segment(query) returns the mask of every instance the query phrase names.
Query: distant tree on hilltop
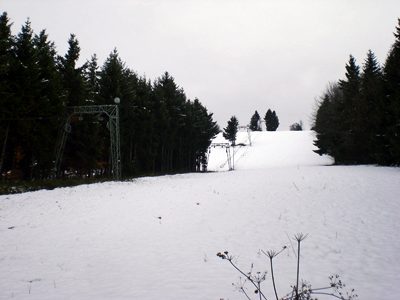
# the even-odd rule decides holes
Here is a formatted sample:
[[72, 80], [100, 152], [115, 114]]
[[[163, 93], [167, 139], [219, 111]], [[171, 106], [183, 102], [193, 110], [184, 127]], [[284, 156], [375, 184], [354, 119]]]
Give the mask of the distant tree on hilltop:
[[236, 137], [238, 130], [238, 124], [239, 126], [238, 119], [234, 116], [232, 116], [228, 122], [226, 128], [224, 128], [223, 133], [223, 137], [231, 142], [231, 143], [234, 147], [236, 141]]
[[261, 118], [259, 114], [256, 110], [252, 117], [251, 118], [250, 122], [250, 126], [249, 126], [252, 131], [262, 131], [260, 122]]
[[290, 125], [289, 129], [291, 130], [289, 131], [302, 131], [303, 129], [303, 123], [301, 120], [298, 122], [296, 122], [291, 125]]
[[271, 111], [269, 108], [264, 118], [266, 126], [266, 130], [269, 131], [276, 131], [279, 126], [279, 119], [277, 116], [275, 111]]

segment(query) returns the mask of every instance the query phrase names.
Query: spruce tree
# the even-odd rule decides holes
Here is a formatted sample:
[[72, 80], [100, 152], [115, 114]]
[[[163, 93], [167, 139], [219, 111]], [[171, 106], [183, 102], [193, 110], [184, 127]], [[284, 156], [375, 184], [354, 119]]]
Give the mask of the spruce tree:
[[11, 34], [11, 26], [10, 21], [6, 12], [4, 12], [0, 17], [0, 106], [1, 108], [0, 113], [0, 175], [3, 169], [9, 169], [12, 162], [10, 155], [6, 155], [6, 153], [10, 152], [10, 136], [11, 120], [16, 112], [17, 106], [12, 102], [15, 101], [14, 90], [12, 89], [13, 81], [11, 69], [15, 62], [13, 48], [14, 38]]
[[279, 126], [279, 119], [275, 111], [272, 112], [271, 120], [272, 122], [271, 131], [276, 131]]
[[[139, 121], [135, 116], [136, 109], [135, 100], [135, 92], [138, 80], [136, 74], [128, 68], [119, 56], [117, 49], [114, 49], [107, 58], [101, 69], [99, 81], [99, 100], [101, 104], [114, 104], [114, 100], [117, 96], [121, 101], [119, 105], [120, 119], [120, 131], [122, 170], [123, 176], [133, 175], [135, 171], [135, 136], [140, 128]], [[103, 152], [102, 157], [105, 162], [109, 161], [109, 136], [103, 137], [102, 146]]]
[[354, 57], [350, 55], [349, 61], [346, 65], [345, 79], [339, 81], [339, 85], [344, 96], [338, 99], [342, 101], [335, 102], [335, 112], [338, 135], [339, 140], [337, 144], [337, 152], [335, 158], [336, 162], [341, 163], [350, 164], [356, 162], [359, 151], [357, 147], [362, 141], [360, 140], [358, 132], [355, 131], [356, 125], [361, 116], [360, 89], [360, 67], [357, 65]]
[[266, 126], [266, 130], [269, 131], [276, 131], [279, 126], [279, 119], [277, 116], [275, 111], [271, 111], [271, 109], [268, 109], [266, 113], [264, 118]]
[[[93, 116], [89, 115], [75, 116], [71, 121], [71, 132], [69, 135], [64, 154], [62, 168], [71, 168], [75, 170], [77, 175], [84, 176], [90, 174], [89, 170], [95, 167], [96, 149], [96, 145], [92, 131]], [[69, 107], [87, 105], [91, 103], [86, 101], [87, 93], [85, 79], [85, 71], [86, 65], [78, 66], [78, 60], [80, 56], [80, 50], [79, 43], [75, 35], [71, 33], [68, 43], [69, 47], [64, 57], [58, 57], [58, 66], [62, 82], [62, 98], [63, 105]]]
[[97, 55], [93, 54], [90, 60], [86, 62], [86, 67], [84, 71], [84, 75], [86, 86], [86, 91], [87, 95], [86, 97], [89, 102], [89, 103], [96, 104], [99, 102], [100, 85], [99, 83], [100, 73], [98, 63]]
[[264, 120], [265, 121], [266, 129], [267, 131], [271, 131], [272, 125], [272, 119], [271, 121], [272, 115], [272, 111], [269, 109], [268, 109], [265, 115]]
[[358, 135], [358, 140], [360, 141], [358, 155], [357, 155], [359, 163], [375, 163], [379, 161], [383, 162], [387, 156], [384, 150], [385, 148], [385, 142], [383, 138], [384, 134], [385, 120], [385, 108], [383, 100], [383, 81], [381, 68], [373, 52], [369, 50], [363, 66], [363, 71], [361, 76], [360, 95], [360, 106], [357, 119], [354, 130]]
[[259, 114], [256, 109], [256, 111], [252, 116], [250, 122], [250, 130], [255, 131], [259, 131], [263, 130], [261, 128], [260, 119], [261, 119]]
[[0, 17], [0, 104], [2, 108], [0, 114], [0, 119], [3, 120], [10, 119], [13, 112], [9, 111], [12, 105], [13, 91], [11, 88], [12, 85], [11, 70], [12, 67], [15, 62], [13, 48], [14, 38], [11, 34], [11, 26], [10, 21], [6, 12], [4, 12]]
[[74, 106], [85, 105], [85, 88], [84, 75], [85, 65], [78, 67], [78, 60], [80, 56], [80, 48], [79, 43], [75, 35], [71, 33], [68, 43], [69, 47], [67, 52], [64, 57], [58, 57], [58, 66], [61, 74], [63, 86], [63, 99], [64, 105], [69, 106]]
[[40, 145], [36, 123], [42, 116], [40, 104], [38, 100], [41, 94], [41, 89], [40, 68], [38, 62], [37, 52], [35, 48], [34, 39], [34, 35], [29, 18], [22, 27], [15, 40], [15, 63], [12, 68], [12, 72], [11, 76], [13, 79], [12, 87], [14, 91], [14, 98], [11, 106], [13, 111], [13, 124], [10, 134], [10, 145], [13, 149], [14, 162], [12, 168], [20, 170], [24, 179], [30, 179], [35, 171], [37, 165], [37, 161], [34, 154], [35, 151]]
[[398, 25], [394, 34], [395, 38], [395, 41], [390, 50], [385, 63], [384, 70], [384, 85], [385, 105], [387, 108], [386, 113], [387, 127], [385, 137], [386, 142], [387, 140], [388, 149], [390, 157], [389, 164], [393, 164], [400, 165], [400, 127], [399, 123], [400, 117], [400, 47], [400, 19], [398, 19]]
[[154, 93], [158, 108], [156, 111], [157, 124], [156, 122], [156, 130], [159, 135], [159, 139], [160, 143], [159, 147], [160, 167], [160, 172], [171, 172], [173, 169], [174, 161], [176, 157], [176, 152], [178, 144], [178, 132], [184, 125], [183, 113], [182, 109], [186, 100], [186, 97], [182, 90], [178, 88], [173, 77], [166, 71], [160, 78], [158, 78], [154, 84]]
[[232, 143], [230, 144], [234, 146], [235, 146], [236, 140], [236, 136], [238, 131], [238, 127], [239, 123], [237, 118], [234, 116], [232, 116], [228, 122], [226, 128], [224, 128], [223, 137]]
[[207, 166], [207, 150], [211, 143], [211, 141], [220, 130], [216, 122], [212, 118], [212, 113], [208, 113], [207, 109], [203, 106], [197, 98], [193, 102], [188, 100], [186, 107], [186, 114], [188, 118], [187, 126], [185, 126], [185, 143], [188, 147], [187, 152], [184, 156], [190, 157], [191, 164], [189, 170], [194, 171], [203, 169], [206, 170]]
[[340, 137], [337, 121], [337, 114], [336, 107], [337, 103], [342, 103], [343, 94], [338, 84], [330, 84], [318, 104], [318, 108], [314, 117], [314, 122], [312, 128], [316, 133], [316, 139], [313, 144], [319, 149], [313, 151], [321, 155], [327, 154], [335, 158], [338, 151], [337, 149]]
[[38, 134], [36, 135], [34, 144], [38, 146], [34, 150], [34, 155], [37, 161], [35, 178], [41, 178], [48, 177], [51, 173], [53, 166], [55, 141], [57, 137], [57, 129], [59, 124], [59, 120], [62, 115], [63, 109], [60, 96], [61, 92], [61, 83], [59, 73], [56, 64], [56, 52], [54, 43], [48, 40], [48, 36], [44, 29], [37, 35], [35, 35], [33, 42], [36, 50], [37, 64], [39, 68], [40, 91], [36, 99], [39, 108], [40, 114], [42, 118], [38, 119], [35, 123], [35, 130]]
[[135, 94], [134, 106], [131, 109], [134, 115], [132, 120], [131, 120], [133, 128], [133, 139], [134, 149], [132, 158], [135, 169], [134, 172], [138, 174], [151, 173], [155, 173], [158, 144], [158, 139], [155, 130], [155, 124], [156, 120], [155, 116], [155, 112], [157, 108], [155, 105], [152, 83], [144, 77], [138, 78]]

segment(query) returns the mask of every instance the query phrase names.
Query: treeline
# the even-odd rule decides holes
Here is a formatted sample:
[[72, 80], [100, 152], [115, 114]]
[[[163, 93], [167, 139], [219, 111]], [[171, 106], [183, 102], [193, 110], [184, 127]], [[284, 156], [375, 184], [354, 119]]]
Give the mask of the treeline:
[[[220, 130], [211, 115], [198, 99], [190, 100], [167, 72], [153, 82], [137, 74], [125, 65], [119, 56], [117, 50], [113, 50], [102, 66], [98, 65], [96, 54], [83, 65], [77, 65], [80, 54], [79, 42], [75, 36], [71, 35], [68, 41], [69, 48], [64, 56], [58, 55], [53, 42], [49, 40], [45, 29], [38, 34], [33, 33], [29, 19], [15, 37], [11, 32], [11, 24], [6, 12], [0, 16], [0, 172], [3, 176], [31, 179], [48, 178], [54, 175], [55, 148], [66, 118], [67, 107], [74, 106], [101, 105], [113, 104], [116, 97], [122, 99], [119, 105], [120, 123], [121, 159], [123, 177], [144, 174], [182, 172], [199, 170], [201, 165], [206, 163], [206, 153], [211, 140]], [[71, 131], [68, 138], [61, 166], [63, 176], [80, 176], [87, 177], [97, 175], [108, 176], [110, 171], [110, 140], [107, 119], [101, 115], [83, 115], [71, 119]]]
[[345, 79], [339, 81], [330, 85], [321, 98], [315, 116], [313, 128], [316, 132], [317, 139], [314, 144], [320, 149], [315, 151], [321, 155], [326, 154], [331, 155], [337, 164], [366, 164], [399, 165], [400, 161], [400, 20], [399, 18], [395, 34], [395, 41], [388, 54], [385, 64], [381, 67], [372, 51], [368, 51], [367, 56], [361, 69], [357, 64], [355, 59], [352, 55], [346, 65]]

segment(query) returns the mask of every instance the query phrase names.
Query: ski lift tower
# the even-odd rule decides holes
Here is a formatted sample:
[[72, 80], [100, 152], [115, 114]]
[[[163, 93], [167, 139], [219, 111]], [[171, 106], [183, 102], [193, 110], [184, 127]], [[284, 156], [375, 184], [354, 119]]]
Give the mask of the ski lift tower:
[[250, 127], [249, 125], [246, 125], [242, 126], [238, 126], [239, 131], [241, 129], [243, 129], [247, 131], [248, 137], [249, 145], [252, 146], [251, 136], [251, 132]]
[[228, 163], [229, 171], [230, 171], [234, 169], [233, 166], [231, 154], [230, 147], [231, 149], [231, 145], [228, 143], [212, 143], [209, 148], [209, 153], [212, 146], [212, 148], [216, 148], [215, 147], [225, 148], [227, 157], [227, 161], [224, 163], [223, 163], [221, 167], [222, 167], [227, 163]]
[[110, 151], [112, 171], [111, 169], [112, 177], [116, 180], [121, 179], [121, 161], [120, 140], [119, 117], [119, 110], [118, 105], [120, 102], [120, 98], [116, 97], [114, 100], [115, 105], [102, 105], [80, 106], [67, 107], [67, 116], [64, 123], [56, 149], [55, 170], [57, 178], [60, 174], [61, 170], [61, 165], [66, 143], [68, 136], [71, 131], [71, 125], [70, 125], [72, 117], [76, 115], [81, 116], [85, 114], [89, 114], [101, 116], [106, 115], [108, 118], [107, 126], [110, 132]]

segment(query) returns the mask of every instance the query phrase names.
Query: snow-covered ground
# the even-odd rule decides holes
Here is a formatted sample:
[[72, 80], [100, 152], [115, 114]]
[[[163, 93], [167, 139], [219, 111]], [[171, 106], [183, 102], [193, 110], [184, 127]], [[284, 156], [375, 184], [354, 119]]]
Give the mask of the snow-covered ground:
[[[313, 154], [312, 138], [311, 132], [263, 132], [252, 135], [252, 147], [237, 147], [235, 171], [142, 178], [128, 182], [112, 182], [21, 194], [0, 196], [0, 299], [155, 299], [193, 300], [246, 299], [231, 286], [238, 281], [238, 275], [227, 263], [216, 256], [217, 252], [227, 250], [236, 256], [238, 265], [247, 270], [253, 261], [257, 270], [270, 269], [267, 261], [258, 250], [280, 249], [284, 245], [290, 247], [276, 259], [277, 292], [283, 296], [294, 282], [296, 261], [290, 237], [299, 232], [308, 233], [308, 238], [303, 243], [301, 261], [301, 277], [311, 282], [314, 287], [326, 286], [329, 275], [338, 273], [349, 287], [355, 288], [361, 300], [400, 299], [400, 169], [369, 166], [329, 166], [331, 159]], [[210, 154], [210, 169], [224, 170], [225, 149], [214, 148]], [[265, 293], [273, 300], [269, 276], [265, 284]], [[239, 139], [246, 143], [246, 133], [240, 133]]]

